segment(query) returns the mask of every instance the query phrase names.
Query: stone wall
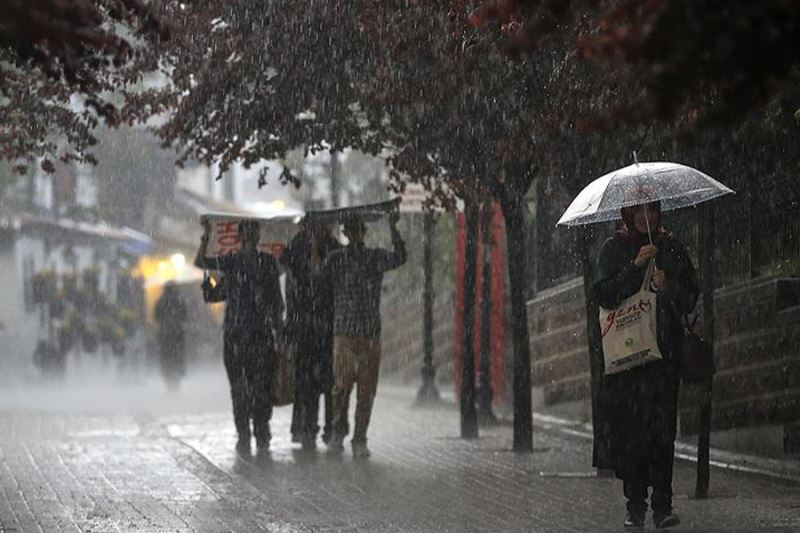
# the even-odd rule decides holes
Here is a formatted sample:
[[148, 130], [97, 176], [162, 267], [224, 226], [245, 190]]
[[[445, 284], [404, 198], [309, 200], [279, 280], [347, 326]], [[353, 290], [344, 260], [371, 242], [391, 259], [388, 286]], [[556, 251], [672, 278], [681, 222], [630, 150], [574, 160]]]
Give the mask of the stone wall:
[[[715, 295], [715, 358], [718, 371], [714, 383], [714, 408], [712, 428], [717, 431], [768, 425], [788, 425], [800, 420], [800, 279], [770, 277], [757, 279], [719, 289]], [[541, 293], [529, 303], [529, 329], [531, 337], [534, 387], [540, 387], [543, 406], [548, 409], [573, 402], [588, 403], [590, 397], [589, 358], [586, 342], [585, 303], [582, 280], [575, 279]], [[698, 425], [698, 389], [684, 386], [681, 398], [681, 432], [687, 434], [696, 433]]]
[[543, 291], [533, 300], [528, 303], [529, 331], [531, 342], [532, 376], [533, 386], [542, 388], [544, 405], [548, 406], [587, 399], [590, 397], [590, 378], [589, 359], [587, 347], [585, 299], [581, 279], [577, 278]]
[[[715, 296], [715, 360], [718, 370], [714, 383], [714, 414], [712, 420], [712, 429], [721, 430], [770, 424], [782, 424], [800, 420], [800, 304], [800, 279], [764, 278], [720, 289]], [[697, 390], [687, 387], [682, 399], [681, 410], [681, 430], [690, 433], [696, 432], [699, 421]]]

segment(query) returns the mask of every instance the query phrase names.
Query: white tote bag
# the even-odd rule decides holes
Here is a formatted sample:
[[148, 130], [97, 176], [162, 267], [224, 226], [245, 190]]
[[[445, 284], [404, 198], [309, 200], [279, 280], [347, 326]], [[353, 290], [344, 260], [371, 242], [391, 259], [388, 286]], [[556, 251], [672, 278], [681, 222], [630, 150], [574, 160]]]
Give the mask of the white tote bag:
[[645, 274], [642, 286], [638, 292], [622, 301], [616, 309], [608, 310], [600, 308], [599, 318], [601, 330], [606, 374], [614, 374], [663, 358], [657, 343], [657, 295], [649, 288], [655, 263], [651, 261]]

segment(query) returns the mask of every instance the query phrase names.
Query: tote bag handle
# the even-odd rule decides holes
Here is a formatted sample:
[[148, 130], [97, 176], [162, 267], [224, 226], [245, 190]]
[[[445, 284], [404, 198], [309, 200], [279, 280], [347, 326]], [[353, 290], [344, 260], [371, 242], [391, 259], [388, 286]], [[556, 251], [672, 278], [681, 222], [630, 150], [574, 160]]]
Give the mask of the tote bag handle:
[[639, 292], [646, 290], [650, 291], [651, 283], [655, 268], [655, 260], [651, 259], [648, 263], [642, 285]]

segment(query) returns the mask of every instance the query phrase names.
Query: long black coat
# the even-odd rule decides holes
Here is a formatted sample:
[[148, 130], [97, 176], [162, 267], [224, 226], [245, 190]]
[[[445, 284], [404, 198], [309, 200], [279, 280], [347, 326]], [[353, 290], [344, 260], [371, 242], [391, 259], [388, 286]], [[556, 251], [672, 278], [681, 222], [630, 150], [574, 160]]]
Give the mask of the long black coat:
[[158, 325], [158, 339], [160, 351], [160, 359], [162, 370], [167, 377], [176, 377], [185, 374], [185, 323], [187, 319], [187, 306], [175, 287], [167, 287], [157, 302], [154, 311], [154, 315]]
[[[605, 377], [603, 407], [607, 412], [610, 429], [610, 457], [617, 477], [627, 479], [658, 476], [651, 471], [655, 468], [671, 468], [677, 420], [677, 399], [679, 383], [679, 367], [682, 356], [681, 344], [683, 332], [682, 315], [690, 313], [694, 308], [699, 292], [695, 270], [683, 246], [677, 239], [669, 235], [661, 238], [656, 244], [659, 248], [655, 265], [666, 272], [666, 287], [657, 296], [657, 316], [658, 344], [664, 360], [652, 362], [623, 372]], [[600, 306], [607, 309], [614, 309], [626, 298], [636, 293], [642, 285], [646, 267], [638, 268], [632, 263], [642, 244], [634, 244], [616, 236], [605, 242], [598, 260], [596, 281], [593, 286], [594, 294]]]

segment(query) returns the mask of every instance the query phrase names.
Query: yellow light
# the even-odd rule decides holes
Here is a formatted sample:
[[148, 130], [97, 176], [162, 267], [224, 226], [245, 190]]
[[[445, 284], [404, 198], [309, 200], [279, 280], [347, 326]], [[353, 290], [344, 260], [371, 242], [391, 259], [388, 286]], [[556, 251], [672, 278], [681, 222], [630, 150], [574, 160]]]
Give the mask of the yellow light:
[[146, 256], [140, 257], [136, 268], [136, 272], [144, 281], [146, 286], [160, 286], [167, 282], [172, 281], [184, 282], [202, 279], [202, 271], [196, 269], [189, 264], [185, 256], [180, 253], [176, 253], [170, 256]]
[[181, 270], [185, 267], [186, 263], [186, 257], [182, 254], [178, 253], [171, 256], [170, 260], [175, 269]]
[[146, 285], [159, 285], [165, 282], [176, 278], [176, 269], [170, 259], [153, 257], [141, 257], [137, 266], [137, 270], [144, 279]]
[[286, 205], [285, 201], [279, 199], [275, 199], [277, 200], [272, 201], [272, 206], [276, 208], [277, 209], [283, 209], [287, 206]]

